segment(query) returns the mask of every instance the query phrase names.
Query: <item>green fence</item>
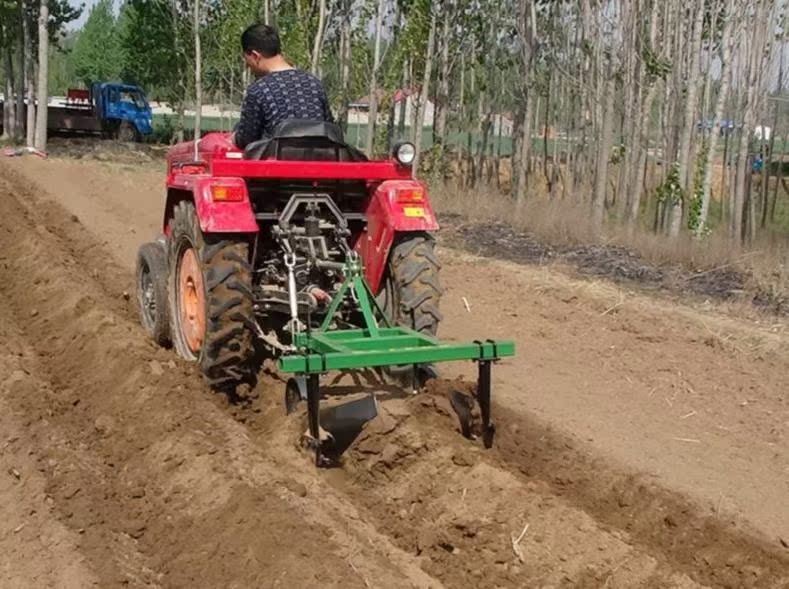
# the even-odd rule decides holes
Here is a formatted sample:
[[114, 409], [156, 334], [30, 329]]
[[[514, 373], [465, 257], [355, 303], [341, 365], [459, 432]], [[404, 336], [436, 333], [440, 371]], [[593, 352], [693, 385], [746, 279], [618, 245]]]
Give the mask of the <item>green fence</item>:
[[[168, 142], [170, 134], [175, 126], [175, 116], [157, 114], [153, 116], [154, 135], [157, 140]], [[201, 128], [203, 132], [214, 131], [229, 131], [238, 122], [237, 118], [202, 117], [201, 122]], [[366, 144], [367, 130], [367, 124], [349, 124], [345, 136], [348, 143], [362, 149]], [[466, 133], [450, 133], [448, 137], [448, 145], [456, 147], [468, 147], [470, 135], [472, 150], [476, 152], [480, 138], [478, 134], [464, 132]], [[508, 137], [501, 137], [499, 149], [499, 137], [490, 137], [487, 151], [490, 155], [499, 153], [506, 156], [510, 155], [512, 151], [512, 139]], [[422, 135], [422, 149], [429, 149], [433, 144], [433, 135], [431, 127], [424, 127]], [[184, 126], [188, 131], [194, 128], [194, 116], [184, 116]], [[407, 128], [405, 134], [394, 133], [394, 141], [410, 139], [410, 133]], [[541, 140], [535, 138], [535, 149], [541, 148], [542, 144]]]

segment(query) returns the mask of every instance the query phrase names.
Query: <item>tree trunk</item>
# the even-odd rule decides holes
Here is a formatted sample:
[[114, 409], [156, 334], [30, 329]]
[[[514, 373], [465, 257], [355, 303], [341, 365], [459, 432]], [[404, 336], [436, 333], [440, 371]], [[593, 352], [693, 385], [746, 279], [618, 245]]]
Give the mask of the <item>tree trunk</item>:
[[772, 131], [766, 155], [764, 159], [762, 171], [761, 200], [760, 198], [761, 208], [761, 220], [760, 224], [761, 228], [765, 228], [767, 224], [770, 171], [772, 166], [772, 154], [774, 146], [775, 129], [777, 124], [777, 105], [776, 112], [773, 119], [773, 124]]
[[[778, 159], [777, 171], [775, 184], [773, 190], [772, 200], [770, 212], [770, 221], [774, 223], [779, 187], [783, 182], [783, 173], [785, 149], [786, 142], [789, 137], [785, 134], [782, 138], [781, 144], [782, 146], [780, 156]], [[773, 130], [774, 134], [775, 130]]]
[[495, 169], [496, 187], [500, 190], [502, 189], [501, 180], [501, 164], [502, 152], [503, 134], [502, 136], [503, 119], [501, 113], [497, 114], [498, 128], [496, 132], [497, 142], [496, 148]]
[[[178, 143], [183, 142], [185, 137], [185, 106], [187, 98], [187, 76], [185, 60], [180, 57], [185, 53], [186, 42], [182, 42], [179, 21], [179, 0], [170, 0], [170, 24], [172, 25], [173, 45], [176, 54], [174, 57], [176, 60], [177, 78], [173, 83], [175, 87], [179, 90], [176, 94], [174, 101], [176, 105], [175, 109], [177, 114], [174, 136]], [[242, 69], [242, 77], [247, 76], [249, 71], [246, 67]]]
[[16, 124], [14, 132], [15, 140], [20, 143], [25, 139], [25, 125], [26, 119], [24, 113], [25, 85], [26, 79], [24, 55], [25, 51], [23, 30], [24, 14], [24, 3], [18, 0], [17, 40], [16, 45], [16, 54], [17, 60], [16, 65], [15, 90], [16, 109]]
[[729, 160], [731, 157], [729, 150], [730, 136], [731, 134], [727, 125], [726, 129], [722, 128], [718, 131], [724, 135], [724, 141], [722, 161], [722, 170], [720, 186], [720, 195], [721, 201], [723, 204], [726, 194], [726, 179], [729, 168]]
[[[733, 227], [733, 217], [735, 206], [735, 194], [737, 167], [737, 159], [735, 155], [735, 141], [738, 137], [736, 129], [730, 130], [726, 137], [726, 143], [729, 149], [728, 158], [728, 167], [724, 169], [724, 177], [728, 183], [728, 188], [721, 198], [725, 199], [727, 206], [726, 208], [728, 219], [730, 238], [734, 241], [737, 237], [737, 233]], [[739, 104], [739, 98], [733, 104]]]
[[[405, 133], [406, 121], [406, 111], [409, 99], [410, 92], [406, 93], [404, 92], [399, 103], [397, 127], [397, 131], [400, 137], [403, 137]], [[402, 87], [406, 91], [410, 83], [410, 70], [408, 60], [404, 64], [403, 72]]]
[[756, 219], [755, 200], [752, 188], [753, 174], [749, 169], [746, 178], [746, 193], [745, 227], [746, 235], [745, 239], [752, 244], [755, 238], [756, 224]]
[[177, 143], [183, 142], [185, 138], [185, 106], [182, 100], [176, 105], [176, 114], [175, 137]]
[[735, 192], [735, 210], [732, 216], [732, 237], [743, 239], [754, 236], [755, 228], [752, 216], [748, 216], [749, 227], [743, 226], [744, 207], [750, 204], [748, 199], [750, 184], [749, 140], [754, 126], [754, 120], [761, 104], [763, 75], [769, 55], [769, 45], [772, 35], [768, 35], [768, 27], [774, 20], [768, 17], [768, 11], [774, 12], [777, 7], [768, 0], [762, 0], [755, 6], [755, 17], [751, 23], [750, 56], [747, 66], [746, 77], [748, 84], [743, 107], [743, 122], [738, 152], [738, 171]]
[[679, 235], [682, 219], [684, 201], [688, 199], [692, 190], [693, 172], [693, 163], [691, 159], [691, 142], [695, 116], [697, 111], [697, 98], [700, 78], [699, 65], [705, 10], [705, 0], [697, 0], [694, 4], [695, 20], [693, 25], [691, 45], [689, 49], [689, 68], [687, 78], [685, 105], [678, 158], [679, 167], [678, 182], [683, 194], [682, 198], [672, 204], [669, 231], [671, 238]]
[[432, 67], [434, 55], [434, 47], [436, 27], [437, 13], [431, 6], [432, 15], [426, 50], [425, 66], [419, 104], [418, 114], [416, 118], [415, 144], [415, 155], [413, 165], [414, 172], [418, 174], [420, 158], [422, 147], [423, 131], [427, 106], [429, 99], [430, 82], [432, 73]]
[[[765, 228], [767, 224], [769, 203], [769, 185], [770, 171], [774, 157], [773, 153], [779, 118], [779, 110], [782, 104], [778, 101], [774, 106], [774, 114], [767, 160], [764, 166], [763, 196], [762, 197], [763, 209], [761, 227]], [[783, 92], [784, 72], [784, 50], [786, 38], [786, 28], [784, 28], [779, 47], [780, 47], [779, 65], [777, 87], [779, 92]], [[778, 178], [776, 178], [776, 190], [773, 199], [771, 217], [774, 217], [775, 205], [775, 198], [777, 194]], [[783, 156], [778, 161], [779, 170], [783, 165]]]
[[379, 73], [381, 58], [381, 44], [383, 28], [383, 18], [386, 4], [384, 0], [378, 0], [375, 25], [375, 38], [374, 45], [373, 66], [371, 74], [369, 90], [369, 105], [366, 150], [368, 156], [373, 156], [374, 142], [378, 111], [378, 104], [377, 93], [378, 89], [377, 82]]
[[193, 0], [193, 31], [194, 41], [195, 63], [194, 73], [195, 77], [195, 103], [194, 128], [195, 152], [198, 148], [197, 142], [201, 136], [202, 110], [202, 52], [200, 32], [200, 0]]
[[[726, 3], [727, 0], [714, 0], [711, 9], [711, 18], [708, 44], [705, 52], [707, 59], [707, 74], [704, 79], [703, 84], [703, 91], [701, 104], [702, 120], [706, 123], [709, 117], [710, 111], [714, 109], [714, 105], [711, 104], [711, 98], [713, 82], [713, 78], [710, 74], [712, 67], [714, 56], [711, 50], [713, 41], [716, 37], [718, 29], [721, 23], [717, 17], [721, 9], [727, 10]], [[721, 33], [721, 43], [723, 38]], [[729, 12], [724, 13], [729, 15]]]
[[[548, 166], [548, 146], [549, 122], [551, 103], [551, 89], [552, 75], [549, 71], [548, 76], [545, 100], [545, 106], [543, 126], [543, 173], [547, 187], [547, 190], [550, 196], [553, 196], [553, 185], [551, 175]], [[554, 161], [554, 166], [557, 164]]]
[[4, 70], [4, 93], [3, 124], [3, 133], [1, 139], [8, 140], [12, 138], [15, 127], [16, 129], [15, 101], [13, 100], [14, 84], [13, 85], [14, 76], [12, 55], [10, 51], [5, 51], [3, 62]]
[[[423, 98], [421, 87], [419, 93], [414, 92], [411, 96], [412, 109], [410, 114], [411, 118], [409, 122], [409, 127], [410, 131], [409, 136], [409, 140], [416, 145], [418, 141], [417, 129], [419, 125], [418, 121], [420, 117], [420, 110]], [[472, 86], [473, 84], [473, 75], [474, 73], [472, 69]]]
[[[634, 115], [634, 131], [633, 136], [635, 144], [632, 148], [636, 151], [635, 168], [630, 174], [628, 184], [629, 194], [627, 211], [626, 215], [629, 235], [633, 235], [638, 223], [642, 194], [644, 190], [650, 135], [650, 125], [652, 109], [658, 86], [657, 80], [649, 81], [644, 67], [642, 63], [639, 72], [639, 94], [643, 92], [642, 85], [647, 84], [645, 95], [642, 102], [637, 103], [637, 107]], [[652, 49], [656, 50], [659, 17], [658, 10], [660, 4], [659, 0], [652, 0], [652, 6], [650, 16], [649, 42]]]
[[389, 110], [386, 127], [386, 151], [390, 154], [394, 144], [394, 137], [396, 121], [397, 105], [393, 97]]
[[341, 95], [341, 102], [338, 121], [342, 128], [344, 133], [347, 133], [348, 127], [348, 103], [350, 99], [351, 48], [352, 47], [351, 30], [351, 0], [344, 0], [343, 5], [343, 10], [340, 33], [340, 73]]
[[311, 72], [314, 76], [318, 74], [318, 69], [322, 52], [327, 10], [326, 0], [318, 0], [319, 11], [318, 24], [314, 40], [311, 63]]
[[536, 7], [533, 0], [519, 0], [518, 5], [520, 13], [518, 18], [519, 30], [523, 45], [520, 63], [521, 68], [520, 99], [524, 102], [520, 112], [520, 122], [519, 153], [513, 155], [513, 171], [517, 170], [517, 173], [513, 179], [515, 187], [515, 195], [517, 206], [522, 205], [525, 200], [531, 150], [531, 128], [533, 106], [530, 94], [529, 81], [532, 74], [532, 62], [534, 54], [534, 46], [536, 42]]
[[[731, 56], [731, 27], [734, 16], [734, 0], [727, 0], [726, 13], [721, 34], [721, 64], [720, 77], [721, 83], [716, 103], [707, 151], [704, 164], [704, 171], [701, 207], [697, 224], [695, 231], [697, 235], [702, 235], [706, 230], [708, 221], [714, 160], [717, 152], [717, 143], [721, 132], [720, 123], [726, 103], [728, 99], [730, 78], [729, 71]], [[724, 149], [724, 160], [722, 177], [725, 178], [727, 149]], [[723, 191], [720, 196], [723, 198]]]
[[484, 81], [478, 96], [475, 134], [476, 140], [476, 155], [471, 155], [474, 159], [474, 169], [477, 173], [472, 179], [472, 186], [476, 186], [477, 182], [484, 173], [484, 152], [486, 140], [485, 134], [486, 114], [486, 93], [484, 89]]
[[37, 91], [38, 105], [36, 117], [35, 147], [41, 151], [46, 151], [47, 144], [48, 90], [48, 68], [49, 36], [48, 31], [49, 15], [48, 0], [40, 0], [40, 9], [38, 21], [38, 78]]
[[750, 174], [748, 153], [749, 151], [749, 145], [750, 125], [743, 127], [740, 132], [739, 142], [737, 150], [736, 173], [734, 185], [732, 186], [734, 199], [731, 214], [731, 237], [736, 241], [741, 241], [744, 237], [743, 223], [744, 217], [744, 208], [746, 204], [746, 196], [747, 180], [746, 175]]
[[32, 54], [32, 41], [29, 22], [27, 18], [23, 18], [23, 25], [24, 49], [24, 69], [26, 81], [25, 85], [26, 89], [27, 106], [26, 111], [26, 133], [25, 142], [27, 146], [32, 146], [35, 141], [35, 112], [36, 114], [34, 83], [35, 77], [35, 67]]
[[625, 67], [624, 109], [622, 121], [622, 135], [621, 139], [624, 149], [624, 153], [620, 154], [618, 187], [617, 194], [616, 210], [618, 219], [623, 218], [627, 209], [632, 196], [629, 189], [638, 152], [637, 145], [640, 140], [639, 134], [640, 130], [635, 122], [639, 114], [641, 91], [641, 84], [636, 84], [639, 71], [640, 60], [636, 59], [638, 38], [635, 32], [639, 30], [638, 15], [641, 4], [641, 0], [633, 0], [633, 3], [623, 3], [624, 14], [622, 20], [626, 35], [623, 41], [623, 60]]
[[461, 62], [460, 72], [459, 89], [459, 112], [462, 119], [465, 111], [465, 77], [466, 71], [465, 52], [461, 50], [461, 56], [460, 54]]
[[489, 111], [483, 115], [480, 127], [480, 140], [478, 146], [477, 162], [476, 167], [479, 171], [479, 176], [484, 176], [484, 173], [486, 165], [486, 151], [487, 153], [490, 137], [492, 112]]
[[434, 128], [434, 143], [440, 145], [441, 153], [439, 157], [443, 156], [444, 147], [446, 140], [448, 107], [449, 103], [449, 56], [450, 34], [450, 18], [444, 18], [440, 62], [440, 70], [438, 94], [435, 106], [437, 110]]
[[604, 217], [608, 171], [608, 163], [613, 143], [614, 110], [615, 98], [615, 82], [612, 72], [609, 71], [605, 84], [604, 97], [604, 107], [602, 115], [601, 134], [595, 169], [595, 185], [592, 200], [592, 220], [593, 228], [598, 231], [602, 228]]

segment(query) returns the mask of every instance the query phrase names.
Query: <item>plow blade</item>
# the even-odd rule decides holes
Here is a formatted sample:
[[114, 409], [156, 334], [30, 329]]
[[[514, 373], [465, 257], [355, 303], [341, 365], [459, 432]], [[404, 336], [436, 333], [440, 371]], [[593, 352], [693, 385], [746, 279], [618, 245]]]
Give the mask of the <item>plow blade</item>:
[[[320, 412], [320, 392], [319, 375], [334, 371], [359, 370], [395, 366], [412, 366], [416, 375], [420, 366], [441, 362], [460, 361], [475, 361], [478, 365], [478, 376], [476, 400], [480, 408], [483, 441], [486, 447], [491, 447], [495, 429], [491, 419], [491, 365], [503, 357], [515, 356], [515, 346], [513, 341], [476, 340], [468, 343], [446, 343], [414, 329], [392, 325], [377, 305], [375, 298], [361, 274], [361, 265], [358, 259], [352, 258], [346, 262], [344, 273], [345, 281], [333, 299], [319, 328], [293, 334], [294, 350], [279, 357], [278, 367], [281, 372], [295, 374], [298, 381], [305, 383], [308, 409], [309, 436], [314, 446], [317, 466], [328, 466], [332, 461], [322, 453], [322, 422], [326, 424], [326, 430], [331, 432], [330, 421], [351, 431], [359, 428], [378, 413], [374, 398], [366, 400], [362, 399]], [[348, 297], [363, 316], [363, 327], [348, 329], [332, 329], [332, 323], [339, 308]], [[452, 396], [451, 401], [460, 419], [464, 435], [471, 434], [466, 412], [457, 396]]]
[[322, 426], [330, 432], [336, 437], [338, 432], [361, 427], [367, 422], [375, 418], [378, 414], [378, 410], [377, 403], [373, 395], [365, 395], [364, 397], [336, 405], [325, 408], [321, 411], [320, 417]]
[[369, 394], [360, 398], [330, 406], [322, 409], [318, 412], [317, 429], [317, 436], [314, 430], [316, 424], [311, 411], [308, 415], [310, 425], [303, 438], [307, 446], [313, 448], [316, 452], [316, 463], [320, 466], [329, 466], [337, 462], [339, 457], [347, 450], [362, 431], [367, 423], [378, 416], [378, 406], [374, 394]]
[[331, 455], [336, 458], [342, 455], [347, 450], [362, 431], [367, 423], [378, 416], [378, 406], [374, 394], [369, 394], [357, 399], [324, 408], [320, 412], [320, 427], [326, 430], [330, 435], [328, 442], [323, 441], [322, 446], [326, 454]]

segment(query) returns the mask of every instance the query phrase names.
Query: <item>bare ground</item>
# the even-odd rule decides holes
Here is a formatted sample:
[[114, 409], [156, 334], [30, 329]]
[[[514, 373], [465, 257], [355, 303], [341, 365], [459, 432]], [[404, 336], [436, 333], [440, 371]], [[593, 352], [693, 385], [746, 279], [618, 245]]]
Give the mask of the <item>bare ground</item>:
[[627, 287], [660, 292], [680, 299], [689, 297], [708, 298], [717, 302], [743, 302], [752, 305], [761, 311], [780, 316], [789, 316], [789, 298], [785, 293], [764, 288], [752, 273], [731, 263], [700, 269], [687, 268], [680, 264], [652, 264], [634, 251], [620, 245], [603, 244], [551, 245], [527, 232], [516, 229], [504, 222], [485, 222], [471, 221], [458, 214], [449, 213], [442, 216], [443, 238], [449, 245], [480, 255], [527, 265], [561, 265], [573, 275], [585, 278], [607, 279]]
[[[279, 587], [343, 586], [356, 587], [696, 587], [789, 587], [789, 459], [787, 452], [789, 362], [784, 324], [774, 318], [754, 322], [715, 306], [689, 306], [650, 298], [602, 281], [577, 280], [555, 271], [478, 258], [444, 247], [445, 338], [514, 337], [519, 347], [518, 358], [495, 367], [497, 444], [490, 452], [460, 437], [446, 401], [450, 381], [439, 381], [421, 396], [384, 401], [384, 411], [348, 452], [342, 469], [317, 472], [296, 444], [305, 416], [283, 417], [281, 380], [267, 373], [246, 403], [233, 405], [206, 389], [194, 368], [146, 341], [124, 292], [132, 292], [131, 270], [137, 245], [157, 234], [164, 178], [160, 166], [51, 159], [0, 162], [0, 410], [0, 587]], [[448, 367], [446, 378], [473, 375], [469, 366]]]

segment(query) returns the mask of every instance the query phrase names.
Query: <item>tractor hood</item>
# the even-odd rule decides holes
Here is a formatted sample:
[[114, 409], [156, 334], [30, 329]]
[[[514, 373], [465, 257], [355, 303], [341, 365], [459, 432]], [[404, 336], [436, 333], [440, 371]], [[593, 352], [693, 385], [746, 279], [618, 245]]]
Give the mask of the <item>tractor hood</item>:
[[178, 163], [191, 162], [197, 160], [209, 161], [215, 157], [221, 157], [230, 152], [234, 152], [241, 153], [230, 140], [231, 134], [227, 132], [211, 132], [200, 138], [197, 142], [197, 152], [195, 152], [195, 141], [186, 141], [174, 145], [167, 151], [167, 159], [169, 167]]

